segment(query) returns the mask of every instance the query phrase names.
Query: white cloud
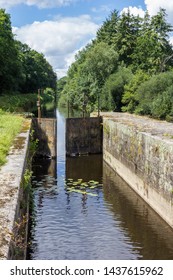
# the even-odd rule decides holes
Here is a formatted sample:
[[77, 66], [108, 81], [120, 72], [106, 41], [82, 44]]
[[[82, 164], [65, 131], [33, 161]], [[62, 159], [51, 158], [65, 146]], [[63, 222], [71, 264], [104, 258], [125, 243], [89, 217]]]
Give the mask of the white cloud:
[[137, 16], [139, 15], [140, 17], [144, 17], [145, 11], [141, 8], [129, 6], [128, 8], [124, 8], [121, 12], [121, 15], [123, 12], [127, 13], [128, 9], [132, 15]]
[[145, 0], [145, 2], [147, 9], [151, 15], [155, 15], [159, 10], [160, 7], [166, 9], [167, 13], [169, 13], [169, 14], [173, 12], [173, 1], [171, 0], [166, 0], [168, 1], [163, 0], [159, 0], [155, 1], [151, 0]]
[[44, 54], [47, 59], [58, 73], [60, 78], [67, 70], [74, 58], [76, 51], [80, 49], [84, 45], [88, 43], [96, 34], [98, 27], [95, 23], [93, 23], [88, 15], [81, 15], [83, 16], [75, 17], [59, 18], [58, 20], [54, 21], [35, 22], [32, 24], [28, 25], [18, 28], [13, 28], [14, 35], [16, 33], [16, 38], [22, 42], [27, 44], [33, 49]]
[[78, 1], [76, 0], [0, 0], [0, 7], [5, 8], [9, 8], [13, 6], [15, 6], [19, 4], [25, 4], [29, 6], [33, 6], [32, 5], [36, 6], [40, 8], [49, 8], [58, 7], [70, 4], [71, 3]]
[[173, 47], [173, 36], [170, 37], [170, 42]]
[[91, 10], [92, 12], [97, 13], [103, 12], [110, 13], [111, 9], [108, 5], [102, 5], [98, 8], [99, 7], [93, 7]]
[[150, 15], [156, 15], [160, 8], [164, 8], [165, 9], [168, 16], [167, 21], [173, 25], [173, 1], [171, 0], [159, 0], [155, 1], [151, 0], [145, 0], [145, 3], [148, 11]]

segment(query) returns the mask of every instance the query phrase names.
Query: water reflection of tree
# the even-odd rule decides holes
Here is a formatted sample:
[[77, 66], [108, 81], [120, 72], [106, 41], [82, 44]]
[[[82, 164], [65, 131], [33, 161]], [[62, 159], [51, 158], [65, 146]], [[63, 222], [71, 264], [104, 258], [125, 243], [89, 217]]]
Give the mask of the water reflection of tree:
[[[81, 178], [83, 182], [87, 182], [91, 180], [99, 181], [101, 184], [102, 176], [102, 155], [98, 154], [94, 155], [85, 156], [71, 157], [67, 157], [66, 160], [66, 179], [71, 178], [75, 181]], [[87, 213], [87, 207], [88, 195], [86, 194], [78, 194], [78, 195], [81, 199], [82, 213], [85, 214]], [[69, 207], [70, 201], [70, 196], [67, 191], [67, 207]], [[99, 190], [95, 190], [97, 194], [99, 194]], [[99, 200], [99, 196], [98, 195], [97, 200]]]
[[102, 177], [102, 155], [98, 154], [99, 155], [80, 156], [76, 157], [67, 157], [66, 160], [66, 178], [72, 178], [75, 180], [79, 179], [79, 178], [83, 179], [83, 181], [95, 180], [99, 182]]
[[39, 178], [38, 179], [44, 176], [45, 175], [49, 175], [56, 178], [56, 160], [52, 159], [38, 158], [36, 157], [33, 159], [32, 166], [33, 175], [37, 177], [35, 178]]
[[82, 197], [81, 201], [83, 202], [81, 204], [82, 208], [82, 213], [85, 214], [87, 213], [87, 194], [83, 194]]
[[[42, 179], [46, 177], [44, 176], [49, 176], [50, 178], [54, 178], [54, 183], [56, 180], [56, 160], [52, 159], [47, 159], [34, 157], [32, 164], [33, 177], [32, 184], [33, 191], [33, 195], [31, 203], [30, 215], [29, 226], [29, 233], [28, 240], [31, 244], [28, 249], [27, 255], [27, 259], [29, 259], [33, 252], [35, 252], [37, 247], [37, 243], [35, 242], [34, 241], [35, 229], [37, 221], [36, 217], [37, 213], [37, 209], [39, 209], [43, 208], [43, 203], [45, 195], [48, 196], [53, 197], [58, 194], [57, 193], [53, 191], [49, 191], [50, 185], [49, 187], [48, 181]], [[40, 183], [39, 187], [38, 183]]]

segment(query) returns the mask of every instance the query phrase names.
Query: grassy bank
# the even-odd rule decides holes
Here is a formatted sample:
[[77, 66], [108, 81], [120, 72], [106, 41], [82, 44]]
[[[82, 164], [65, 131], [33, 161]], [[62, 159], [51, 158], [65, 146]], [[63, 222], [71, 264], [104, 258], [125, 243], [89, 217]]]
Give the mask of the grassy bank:
[[0, 166], [2, 166], [6, 161], [6, 157], [11, 146], [16, 135], [20, 132], [22, 126], [23, 120], [24, 119], [20, 116], [15, 115], [11, 114], [5, 112], [0, 109]]

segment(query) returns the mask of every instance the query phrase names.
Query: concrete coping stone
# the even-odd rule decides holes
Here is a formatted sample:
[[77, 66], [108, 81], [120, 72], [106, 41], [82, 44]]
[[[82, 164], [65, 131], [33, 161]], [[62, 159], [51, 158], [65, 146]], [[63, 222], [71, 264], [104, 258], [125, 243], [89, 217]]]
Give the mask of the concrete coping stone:
[[8, 259], [9, 250], [11, 238], [13, 232], [13, 228], [15, 220], [16, 210], [18, 202], [20, 187], [25, 167], [27, 153], [30, 133], [31, 120], [25, 118], [23, 125], [23, 127], [20, 133], [16, 138], [8, 154], [6, 164], [0, 168], [0, 260]]
[[[109, 119], [115, 122], [131, 127], [140, 132], [149, 134], [153, 137], [155, 137], [163, 140], [170, 143], [173, 143], [173, 123], [172, 123], [165, 121], [153, 119], [150, 118], [145, 116], [140, 116], [132, 114], [127, 113], [107, 112], [100, 112], [100, 116], [102, 116], [104, 120], [105, 119]], [[94, 113], [91, 115], [93, 116], [96, 114]]]

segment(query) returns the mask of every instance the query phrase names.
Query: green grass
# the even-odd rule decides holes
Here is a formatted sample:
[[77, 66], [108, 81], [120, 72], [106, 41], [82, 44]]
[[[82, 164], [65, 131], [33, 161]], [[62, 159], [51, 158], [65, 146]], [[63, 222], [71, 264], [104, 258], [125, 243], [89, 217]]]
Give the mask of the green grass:
[[23, 120], [24, 119], [20, 116], [4, 112], [0, 109], [0, 165], [1, 167], [4, 163], [5, 165], [7, 155], [10, 148], [11, 147], [15, 137], [20, 131], [22, 126]]

